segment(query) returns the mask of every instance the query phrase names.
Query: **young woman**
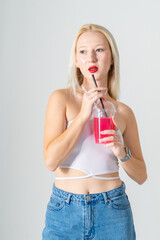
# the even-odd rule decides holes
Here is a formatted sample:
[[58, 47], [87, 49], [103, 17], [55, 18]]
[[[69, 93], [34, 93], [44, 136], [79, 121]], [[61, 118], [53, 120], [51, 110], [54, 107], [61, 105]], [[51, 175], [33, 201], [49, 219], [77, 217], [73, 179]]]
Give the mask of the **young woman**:
[[[43, 232], [43, 240], [55, 239], [71, 240], [80, 239], [111, 240], [132, 240], [136, 239], [136, 235], [131, 207], [128, 197], [125, 191], [126, 186], [119, 176], [119, 163], [129, 176], [139, 184], [143, 184], [147, 178], [146, 166], [143, 157], [140, 145], [138, 130], [136, 120], [132, 109], [125, 104], [118, 101], [119, 93], [119, 55], [115, 41], [111, 33], [105, 28], [101, 26], [93, 24], [85, 24], [78, 32], [73, 44], [70, 65], [69, 80], [69, 84], [67, 88], [54, 91], [49, 98], [46, 113], [44, 135], [44, 159], [46, 167], [50, 170], [55, 171], [56, 176], [51, 195], [50, 200], [47, 206], [45, 225]], [[116, 113], [112, 119], [116, 127], [116, 130], [104, 130], [102, 134], [112, 134], [112, 136], [102, 138], [102, 144], [96, 144], [94, 140], [93, 123], [93, 109], [101, 97], [103, 101], [108, 101], [112, 103], [116, 109]], [[93, 73], [98, 86], [96, 89], [93, 79], [92, 75]], [[109, 139], [111, 143], [103, 143]]]

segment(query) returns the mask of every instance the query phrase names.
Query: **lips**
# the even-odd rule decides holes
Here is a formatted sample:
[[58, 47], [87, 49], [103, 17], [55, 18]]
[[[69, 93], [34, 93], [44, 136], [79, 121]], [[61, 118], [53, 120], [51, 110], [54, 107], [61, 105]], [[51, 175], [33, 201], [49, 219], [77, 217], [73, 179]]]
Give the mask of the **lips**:
[[98, 67], [94, 66], [92, 66], [87, 69], [92, 73], [94, 73], [98, 71]]

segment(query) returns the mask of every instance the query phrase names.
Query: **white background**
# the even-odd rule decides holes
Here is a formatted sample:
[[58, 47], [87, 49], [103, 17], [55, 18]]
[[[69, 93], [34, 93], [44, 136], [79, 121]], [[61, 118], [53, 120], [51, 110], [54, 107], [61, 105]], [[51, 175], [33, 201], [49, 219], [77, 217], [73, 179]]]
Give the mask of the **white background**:
[[139, 185], [127, 176], [123, 169], [120, 169], [120, 175], [127, 187], [126, 191], [129, 196], [132, 207], [137, 236], [137, 240], [159, 240], [160, 232], [159, 222], [160, 216], [159, 206], [160, 194], [159, 170], [160, 166], [159, 149], [159, 124], [160, 120], [159, 107], [159, 86], [160, 76], [159, 72], [160, 40], [160, 0], [139, 0], [135, 1], [123, 0], [104, 1], [87, 0], [76, 1], [48, 0], [0, 0], [0, 105], [1, 112], [0, 131], [1, 140], [0, 179], [1, 190], [0, 199], [0, 224], [1, 240], [40, 240], [44, 225], [46, 208], [54, 180], [54, 173], [48, 171], [44, 165], [43, 158], [43, 137], [45, 113], [49, 96], [55, 89], [64, 88], [66, 84], [70, 51], [73, 39], [77, 31], [83, 24], [92, 23], [103, 25], [111, 31], [116, 40], [118, 46], [120, 57], [121, 83], [121, 94], [120, 101], [130, 106], [134, 111], [138, 125], [141, 145], [148, 172], [148, 179], [143, 185]]

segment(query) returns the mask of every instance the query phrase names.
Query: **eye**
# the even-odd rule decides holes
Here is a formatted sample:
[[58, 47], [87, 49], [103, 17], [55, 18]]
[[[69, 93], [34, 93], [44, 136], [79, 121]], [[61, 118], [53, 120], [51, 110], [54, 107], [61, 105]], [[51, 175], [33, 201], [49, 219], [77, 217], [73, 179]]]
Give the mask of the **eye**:
[[100, 48], [95, 51], [99, 52], [102, 52], [104, 50]]
[[83, 54], [87, 52], [85, 50], [81, 50], [80, 53]]

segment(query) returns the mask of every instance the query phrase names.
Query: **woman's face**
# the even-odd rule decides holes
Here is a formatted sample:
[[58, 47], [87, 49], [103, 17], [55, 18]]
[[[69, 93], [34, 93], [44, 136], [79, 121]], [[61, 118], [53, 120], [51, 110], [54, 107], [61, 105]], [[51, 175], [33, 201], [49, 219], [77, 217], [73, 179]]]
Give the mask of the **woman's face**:
[[[94, 31], [88, 31], [82, 34], [81, 34], [77, 42], [76, 51], [76, 67], [79, 68], [85, 79], [92, 79], [91, 73], [95, 75], [96, 80], [105, 80], [106, 81], [110, 67], [113, 62], [112, 59], [112, 55], [109, 44], [106, 38], [102, 33]], [[89, 70], [90, 66], [91, 67], [95, 65], [95, 68]]]

